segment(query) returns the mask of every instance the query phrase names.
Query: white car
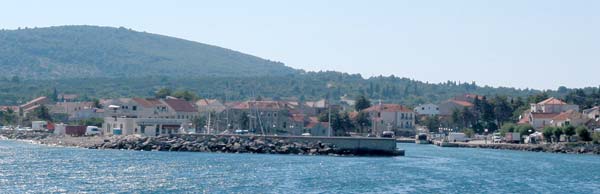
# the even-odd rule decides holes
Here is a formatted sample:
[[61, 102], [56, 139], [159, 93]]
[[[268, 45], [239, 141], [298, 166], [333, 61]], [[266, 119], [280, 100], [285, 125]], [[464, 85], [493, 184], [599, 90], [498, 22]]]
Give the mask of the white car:
[[86, 129], [85, 135], [88, 136], [97, 135], [101, 134], [100, 129], [96, 126], [87, 126]]

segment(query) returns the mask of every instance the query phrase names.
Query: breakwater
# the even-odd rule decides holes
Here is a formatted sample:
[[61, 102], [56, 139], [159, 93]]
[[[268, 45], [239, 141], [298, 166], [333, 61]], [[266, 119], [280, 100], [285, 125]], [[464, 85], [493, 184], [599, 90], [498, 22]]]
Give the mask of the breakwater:
[[393, 147], [378, 139], [345, 138], [295, 137], [271, 136], [252, 136], [230, 135], [187, 135], [177, 135], [153, 137], [128, 136], [114, 139], [89, 148], [108, 149], [118, 149], [168, 151], [214, 152], [229, 153], [255, 153], [278, 154], [319, 155], [340, 155], [345, 156], [350, 155], [395, 156], [404, 154], [398, 151], [394, 142]]
[[20, 139], [35, 140], [43, 144], [80, 147], [94, 149], [120, 149], [154, 151], [177, 151], [200, 152], [237, 153], [293, 154], [304, 155], [361, 156], [395, 156], [404, 155], [404, 151], [396, 148], [395, 139], [377, 138], [331, 137], [309, 137], [287, 136], [264, 136], [242, 135], [216, 135], [182, 134], [153, 137], [148, 137], [133, 135], [128, 136], [92, 137], [79, 137], [57, 136], [41, 132], [25, 132], [5, 131], [0, 133], [5, 137], [12, 139]]
[[600, 144], [582, 143], [570, 143], [548, 144], [506, 144], [502, 143], [488, 144], [474, 143], [452, 142], [440, 142], [438, 141], [434, 143], [439, 146], [446, 147], [478, 148], [493, 149], [516, 150], [522, 151], [541, 152], [560, 153], [583, 154], [600, 154]]

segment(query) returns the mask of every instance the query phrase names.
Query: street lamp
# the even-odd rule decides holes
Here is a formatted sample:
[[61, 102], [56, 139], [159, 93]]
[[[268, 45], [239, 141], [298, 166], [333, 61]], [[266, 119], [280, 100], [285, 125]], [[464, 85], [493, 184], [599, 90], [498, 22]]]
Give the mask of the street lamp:
[[484, 139], [485, 143], [486, 145], [487, 143], [488, 133], [488, 129], [484, 129], [485, 141]]

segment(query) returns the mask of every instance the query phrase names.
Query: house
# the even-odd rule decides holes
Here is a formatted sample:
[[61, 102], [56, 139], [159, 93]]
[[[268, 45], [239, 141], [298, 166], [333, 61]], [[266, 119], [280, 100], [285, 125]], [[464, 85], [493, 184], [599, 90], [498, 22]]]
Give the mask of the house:
[[148, 136], [154, 136], [174, 134], [188, 132], [190, 127], [188, 120], [184, 119], [158, 118], [134, 118], [112, 117], [105, 117], [104, 121], [102, 128], [102, 133], [105, 135], [131, 135], [136, 134]]
[[27, 113], [31, 112], [37, 108], [42, 105], [49, 105], [51, 104], [51, 100], [48, 98], [44, 96], [42, 96], [34, 99], [24, 104], [19, 106], [19, 107], [23, 112], [24, 115], [27, 115]]
[[223, 111], [227, 110], [227, 107], [222, 103], [215, 99], [201, 99], [197, 101], [196, 100], [195, 104], [198, 109], [198, 112], [202, 115], [208, 114], [209, 112], [213, 112], [218, 114], [223, 112]]
[[[288, 104], [280, 101], [244, 101], [246, 102], [237, 103], [230, 108], [232, 120], [238, 122], [232, 122], [233, 128], [240, 129], [248, 129], [254, 133], [263, 134], [268, 134], [272, 135], [277, 134], [287, 134], [291, 123], [294, 123], [291, 119], [290, 108]], [[298, 126], [292, 125], [294, 128]]]
[[199, 114], [196, 107], [195, 108], [193, 104], [182, 99], [175, 99], [171, 98], [173, 99], [168, 99], [160, 100], [169, 107], [169, 111], [170, 111], [172, 115], [171, 118], [176, 119], [185, 119], [191, 121], [194, 119], [199, 117]]
[[573, 126], [577, 126], [586, 124], [588, 120], [590, 120], [588, 117], [574, 110], [569, 110], [564, 112], [563, 112], [552, 118], [551, 122], [554, 126], [559, 127], [569, 126], [569, 125]]
[[600, 106], [596, 106], [589, 109], [586, 109], [582, 111], [582, 114], [586, 115], [587, 117], [591, 119], [595, 119], [600, 118]]
[[538, 129], [543, 128], [547, 126], [553, 126], [552, 121], [552, 119], [560, 114], [561, 113], [540, 113], [530, 112], [527, 117], [526, 123], [530, 124], [532, 127]]
[[461, 100], [451, 99], [450, 99], [439, 104], [439, 114], [447, 116], [452, 114], [454, 111], [455, 110], [463, 110], [465, 107], [470, 109], [471, 108], [474, 106], [471, 102]]
[[186, 132], [191, 126], [192, 120], [199, 117], [197, 110], [191, 103], [181, 99], [121, 98], [116, 99], [108, 99], [100, 102], [108, 109], [104, 111], [103, 134], [123, 135], [138, 134], [150, 136], [154, 136], [164, 134], [170, 134]]
[[531, 109], [530, 107], [531, 112], [538, 113], [559, 113], [564, 112], [570, 110], [579, 111], [579, 109], [578, 105], [568, 104], [563, 101], [553, 97], [551, 97], [547, 99], [535, 104], [531, 104]]
[[91, 118], [104, 118], [103, 111], [98, 111], [99, 109], [94, 107], [94, 102], [58, 102], [53, 105], [48, 105], [50, 114], [61, 114], [66, 116], [65, 121], [72, 120], [79, 120]]
[[59, 94], [57, 97], [57, 101], [64, 102], [75, 102], [79, 96], [75, 94]]
[[309, 119], [308, 121], [304, 127], [303, 133], [308, 133], [312, 136], [327, 136], [329, 131], [329, 123], [327, 122], [320, 122], [317, 117], [309, 117]]
[[[100, 101], [100, 104], [106, 109], [105, 114], [106, 117], [116, 116], [121, 117], [128, 117], [132, 118], [145, 117], [140, 115], [142, 113], [137, 109], [142, 106], [139, 102], [131, 98], [117, 98], [113, 99], [105, 99]], [[164, 110], [166, 110], [166, 106], [165, 105]]]
[[414, 108], [414, 112], [419, 115], [434, 116], [440, 114], [439, 107], [440, 106], [430, 103], [427, 104], [421, 104]]
[[412, 132], [414, 133], [415, 125], [415, 113], [410, 109], [404, 106], [396, 104], [381, 104], [381, 103], [362, 110], [365, 112], [367, 112], [372, 120], [371, 125], [372, 129], [371, 133], [377, 135], [381, 135], [383, 131], [393, 131], [397, 134], [401, 133]]

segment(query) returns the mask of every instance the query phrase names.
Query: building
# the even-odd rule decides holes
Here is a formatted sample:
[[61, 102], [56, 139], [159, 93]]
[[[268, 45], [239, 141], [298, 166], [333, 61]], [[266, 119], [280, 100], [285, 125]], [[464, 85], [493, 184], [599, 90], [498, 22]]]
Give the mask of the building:
[[329, 131], [329, 123], [327, 122], [320, 122], [317, 117], [309, 117], [309, 119], [308, 121], [304, 127], [303, 133], [308, 133], [312, 136], [327, 136]]
[[527, 123], [531, 125], [533, 128], [538, 129], [543, 128], [547, 126], [554, 126], [552, 122], [552, 119], [560, 114], [561, 113], [536, 113], [532, 112], [527, 115], [527, 119], [522, 123]]
[[563, 112], [552, 118], [552, 124], [557, 127], [562, 127], [571, 125], [572, 126], [577, 126], [586, 124], [590, 119], [585, 115], [574, 110], [569, 110], [564, 112]]
[[64, 102], [73, 102], [77, 101], [77, 99], [79, 96], [75, 94], [59, 94], [57, 97], [57, 101]]
[[189, 121], [185, 119], [156, 118], [130, 118], [110, 117], [106, 117], [102, 127], [102, 133], [105, 135], [131, 135], [136, 134], [148, 136], [155, 136], [182, 133], [188, 132], [191, 127]]
[[565, 102], [553, 97], [552, 97], [545, 100], [535, 104], [531, 104], [531, 109], [530, 107], [531, 112], [538, 113], [559, 113], [564, 112], [570, 110], [579, 111], [579, 109], [578, 105], [574, 105], [565, 103]]
[[254, 133], [271, 135], [278, 134], [287, 134], [290, 128], [302, 127], [304, 125], [297, 126], [292, 124], [293, 122], [290, 112], [290, 108], [287, 103], [278, 101], [248, 101], [235, 104], [230, 109], [233, 122], [232, 123], [234, 129], [247, 129]]
[[447, 116], [452, 114], [454, 111], [455, 110], [462, 110], [465, 108], [471, 109], [474, 105], [470, 102], [461, 100], [451, 99], [450, 99], [439, 104], [439, 114]]
[[600, 118], [600, 106], [594, 106], [596, 107], [591, 107], [593, 108], [583, 110], [582, 113], [583, 114], [589, 118], [592, 119], [596, 119]]
[[160, 100], [169, 107], [169, 111], [171, 114], [171, 118], [176, 119], [185, 119], [191, 121], [199, 117], [199, 114], [196, 107], [195, 108], [193, 104], [182, 99], [163, 99], [165, 100]]
[[205, 115], [210, 112], [217, 113], [217, 114], [222, 113], [222, 112], [227, 110], [227, 107], [222, 103], [215, 99], [203, 99], [196, 101], [195, 104], [198, 109], [198, 111], [201, 115]]
[[34, 110], [42, 105], [51, 105], [51, 100], [44, 96], [42, 96], [34, 99], [18, 107], [23, 111], [24, 116], [28, 114], [30, 112], [34, 111]]
[[126, 135], [137, 134], [149, 136], [155, 136], [165, 134], [171, 134], [187, 132], [192, 132], [188, 129], [194, 128], [191, 124], [193, 120], [199, 117], [197, 110], [191, 103], [181, 99], [170, 99], [121, 98], [104, 100], [101, 103], [107, 108], [104, 112], [103, 134], [122, 135]]
[[428, 103], [430, 104], [422, 104], [414, 108], [414, 112], [419, 115], [423, 115], [432, 116], [438, 115], [440, 113], [439, 108], [439, 106], [434, 104]]
[[380, 104], [369, 107], [363, 111], [368, 113], [372, 120], [371, 125], [372, 129], [371, 133], [377, 135], [381, 135], [383, 131], [393, 131], [397, 134], [408, 132], [414, 133], [415, 125], [415, 113], [410, 109], [401, 105], [395, 104]]
[[58, 102], [53, 105], [48, 105], [50, 113], [56, 115], [65, 115], [66, 117], [64, 121], [75, 120], [79, 120], [93, 118], [102, 118], [104, 117], [103, 113], [104, 111], [95, 107], [93, 102]]

